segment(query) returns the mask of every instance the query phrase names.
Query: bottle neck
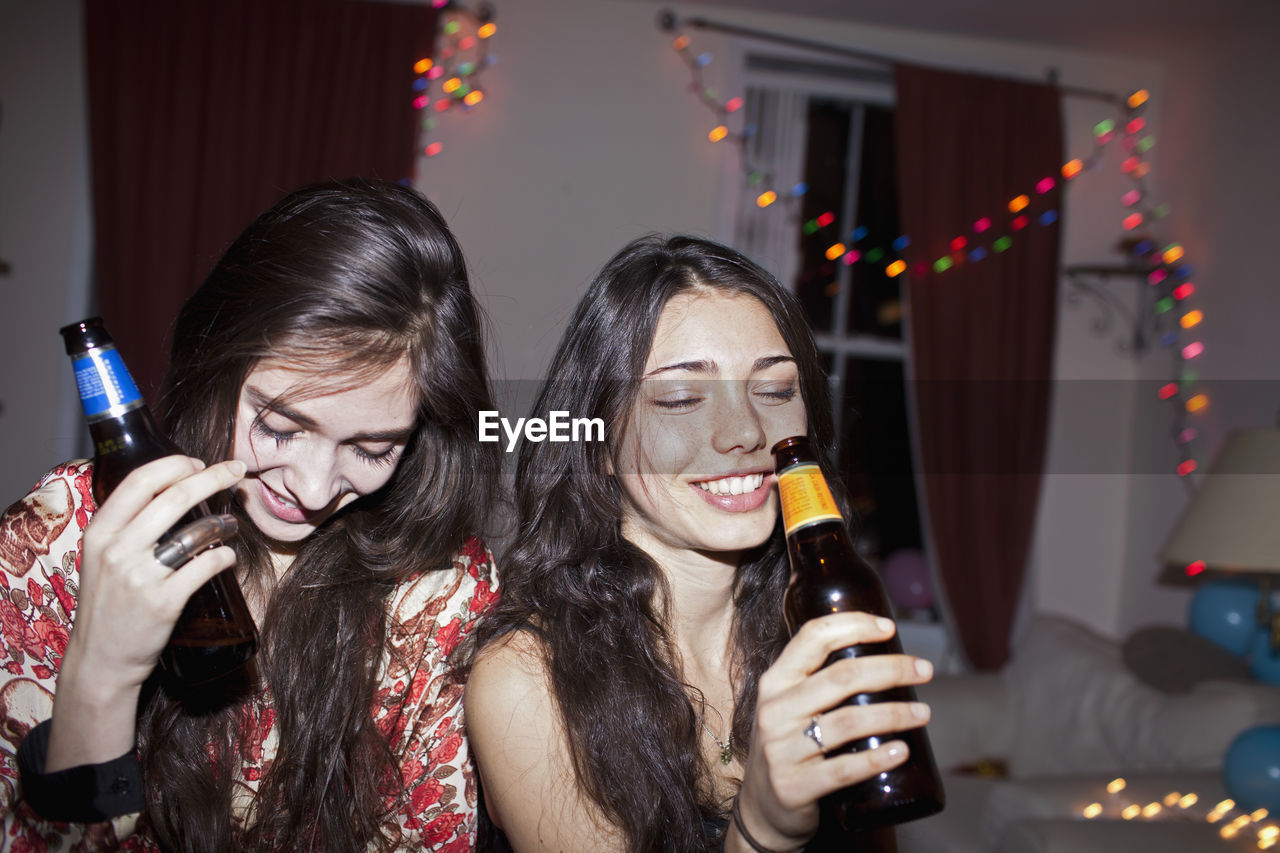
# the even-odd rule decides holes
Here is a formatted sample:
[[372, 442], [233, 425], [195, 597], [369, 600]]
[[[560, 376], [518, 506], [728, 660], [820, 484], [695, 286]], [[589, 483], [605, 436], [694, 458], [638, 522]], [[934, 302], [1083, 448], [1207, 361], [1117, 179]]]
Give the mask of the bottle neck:
[[802, 461], [780, 469], [778, 473], [779, 492], [785, 531], [788, 536], [802, 528], [821, 523], [833, 521], [843, 523], [843, 518], [822, 472], [816, 462]]
[[117, 418], [146, 404], [114, 345], [106, 345], [71, 355], [73, 369], [82, 405], [87, 421], [91, 424], [110, 418]]

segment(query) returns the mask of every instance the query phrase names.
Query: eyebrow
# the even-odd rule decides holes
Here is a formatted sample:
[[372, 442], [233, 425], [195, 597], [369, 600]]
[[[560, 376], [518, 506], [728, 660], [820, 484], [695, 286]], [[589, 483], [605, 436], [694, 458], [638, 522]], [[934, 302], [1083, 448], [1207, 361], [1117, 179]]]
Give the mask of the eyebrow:
[[[317, 421], [282, 404], [277, 400], [268, 396], [260, 390], [251, 386], [246, 388], [246, 395], [259, 411], [268, 410], [287, 418], [304, 428], [314, 430], [317, 426]], [[406, 439], [413, 433], [413, 426], [407, 428], [370, 432], [361, 432], [349, 437], [346, 441], [398, 442]]]
[[[713, 374], [718, 372], [719, 368], [713, 360], [697, 360], [676, 363], [659, 367], [646, 374], [643, 378], [648, 379], [665, 372], [676, 371], [682, 371]], [[764, 370], [780, 363], [789, 362], [794, 363], [796, 359], [787, 355], [778, 354], [759, 358], [753, 363], [752, 372]]]

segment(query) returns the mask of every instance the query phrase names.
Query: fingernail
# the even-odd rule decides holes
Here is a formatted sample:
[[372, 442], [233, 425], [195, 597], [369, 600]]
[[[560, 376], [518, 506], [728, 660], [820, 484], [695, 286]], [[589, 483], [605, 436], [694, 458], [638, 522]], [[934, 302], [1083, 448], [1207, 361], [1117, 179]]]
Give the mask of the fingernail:
[[240, 477], [244, 476], [247, 471], [247, 467], [246, 463], [240, 460], [231, 460], [228, 465], [229, 470], [237, 476]]
[[889, 631], [894, 627], [894, 623], [890, 619], [883, 617], [877, 617], [875, 624], [882, 631]]
[[906, 747], [904, 743], [900, 741], [893, 741], [885, 746], [887, 756], [895, 759], [903, 756], [906, 752]]
[[930, 713], [930, 708], [926, 703], [918, 702], [914, 702], [910, 704], [910, 710], [913, 716], [919, 719], [924, 719], [928, 717]]
[[917, 658], [915, 662], [915, 671], [922, 677], [927, 677], [931, 675], [933, 671], [933, 665], [928, 660], [921, 658]]

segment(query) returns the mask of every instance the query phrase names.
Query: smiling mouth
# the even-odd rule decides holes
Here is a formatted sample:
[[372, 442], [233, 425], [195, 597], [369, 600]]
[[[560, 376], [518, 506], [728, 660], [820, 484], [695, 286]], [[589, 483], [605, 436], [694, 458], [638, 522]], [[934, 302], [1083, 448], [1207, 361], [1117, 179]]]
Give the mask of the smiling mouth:
[[758, 472], [741, 476], [733, 476], [707, 481], [698, 481], [693, 484], [712, 495], [721, 496], [741, 495], [752, 492], [760, 488], [764, 481], [764, 474]]
[[310, 514], [299, 505], [285, 498], [264, 483], [259, 481], [260, 490], [267, 508], [272, 514], [281, 520], [291, 523], [299, 523], [307, 521]]

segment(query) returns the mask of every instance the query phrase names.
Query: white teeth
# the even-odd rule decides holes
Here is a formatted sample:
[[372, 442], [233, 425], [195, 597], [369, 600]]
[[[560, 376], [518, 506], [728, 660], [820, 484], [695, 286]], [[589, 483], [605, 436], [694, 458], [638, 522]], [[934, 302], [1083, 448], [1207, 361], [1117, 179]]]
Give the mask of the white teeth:
[[267, 486], [273, 496], [281, 503], [291, 507], [298, 507], [297, 503], [287, 498], [280, 492]]
[[764, 476], [761, 472], [744, 476], [733, 476], [711, 481], [698, 481], [696, 485], [714, 495], [738, 495], [754, 491], [762, 485]]

